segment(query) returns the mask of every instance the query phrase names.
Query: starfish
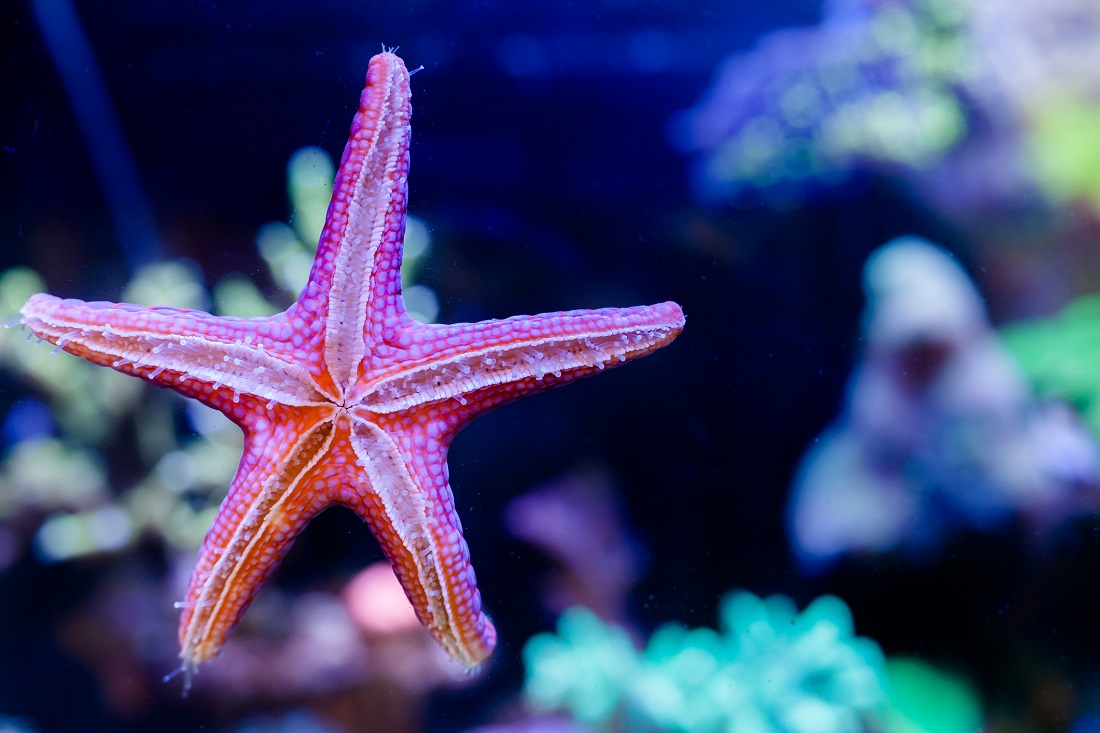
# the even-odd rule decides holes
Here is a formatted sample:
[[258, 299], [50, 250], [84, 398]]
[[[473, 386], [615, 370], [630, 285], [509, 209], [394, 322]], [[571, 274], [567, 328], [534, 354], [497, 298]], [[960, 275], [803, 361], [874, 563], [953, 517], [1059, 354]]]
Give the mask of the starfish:
[[224, 413], [244, 431], [245, 446], [237, 473], [200, 550], [182, 609], [179, 631], [181, 667], [187, 677], [217, 653], [296, 536], [314, 516], [333, 504], [349, 507], [368, 524], [390, 562], [421, 622], [452, 657], [472, 668], [489, 656], [497, 635], [484, 611], [449, 483], [446, 456], [455, 433], [474, 418], [499, 405], [643, 356], [671, 342], [685, 325], [678, 304], [571, 311], [449, 325], [429, 325], [412, 320], [403, 305], [400, 274], [407, 201], [411, 107], [409, 74], [402, 60], [388, 50], [371, 59], [358, 111], [354, 118], [308, 283], [289, 310], [267, 318], [216, 317], [201, 311], [60, 299], [44, 293], [32, 296], [21, 310], [23, 322], [34, 334], [69, 353], [174, 390]]

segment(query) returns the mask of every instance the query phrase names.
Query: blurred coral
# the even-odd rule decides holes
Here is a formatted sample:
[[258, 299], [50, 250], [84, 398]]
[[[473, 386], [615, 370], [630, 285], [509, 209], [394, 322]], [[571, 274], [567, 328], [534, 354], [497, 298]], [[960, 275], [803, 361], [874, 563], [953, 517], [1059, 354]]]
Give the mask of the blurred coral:
[[870, 718], [887, 700], [884, 658], [876, 643], [853, 635], [852, 618], [845, 604], [835, 597], [821, 597], [799, 614], [788, 597], [774, 596], [764, 599], [740, 590], [727, 596], [720, 605], [720, 631], [668, 625], [658, 629], [640, 654], [623, 631], [604, 623], [584, 608], [569, 609], [560, 619], [557, 634], [542, 634], [530, 640], [523, 651], [528, 674], [524, 691], [534, 707], [543, 710], [565, 710], [578, 720], [601, 729], [703, 733], [732, 730], [749, 732], [840, 733], [867, 730]]
[[898, 546], [920, 553], [935, 546], [947, 532], [960, 527], [982, 528], [996, 525], [1018, 513], [1041, 528], [1097, 506], [1100, 462], [1095, 444], [1064, 405], [1036, 403], [1025, 378], [988, 323], [979, 293], [958, 264], [942, 250], [921, 240], [905, 239], [890, 243], [870, 256], [863, 274], [867, 299], [862, 360], [850, 382], [844, 412], [807, 453], [796, 477], [790, 512], [791, 539], [801, 559], [812, 568], [850, 551], [882, 552]]
[[983, 712], [976, 693], [971, 683], [958, 675], [941, 670], [921, 659], [905, 657], [894, 657], [887, 660], [886, 668], [890, 692], [890, 703], [881, 715], [883, 729], [889, 733], [918, 733], [923, 730], [932, 733], [969, 733], [983, 729]]
[[1100, 106], [1100, 5], [1080, 0], [1034, 3], [1027, 0], [831, 0], [819, 26], [772, 32], [750, 52], [731, 55], [719, 68], [704, 99], [672, 122], [673, 143], [696, 156], [696, 184], [702, 196], [714, 200], [730, 200], [756, 190], [780, 202], [800, 198], [809, 187], [841, 181], [862, 167], [895, 173], [908, 179], [943, 210], [1021, 206], [1021, 194], [1043, 193], [1054, 201], [1099, 195], [1092, 162], [1100, 156], [1100, 147], [1088, 124]]
[[570, 606], [581, 605], [591, 610], [605, 621], [627, 627], [626, 599], [629, 592], [640, 577], [643, 561], [643, 549], [625, 525], [608, 470], [600, 466], [586, 466], [534, 487], [510, 502], [505, 511], [505, 522], [512, 535], [539, 548], [557, 563], [558, 567], [544, 583], [542, 593], [543, 604], [550, 612], [559, 613]]
[[408, 599], [387, 563], [375, 563], [360, 572], [349, 581], [343, 592], [344, 601], [352, 618], [360, 629], [369, 634], [383, 635], [420, 628], [420, 624]]
[[1039, 394], [1044, 397], [1063, 400], [1081, 410], [1094, 435], [1100, 436], [1100, 372], [1095, 367], [1100, 361], [1100, 295], [1087, 295], [1074, 301], [1053, 317], [1009, 324], [1000, 331], [1008, 349], [1018, 361]]

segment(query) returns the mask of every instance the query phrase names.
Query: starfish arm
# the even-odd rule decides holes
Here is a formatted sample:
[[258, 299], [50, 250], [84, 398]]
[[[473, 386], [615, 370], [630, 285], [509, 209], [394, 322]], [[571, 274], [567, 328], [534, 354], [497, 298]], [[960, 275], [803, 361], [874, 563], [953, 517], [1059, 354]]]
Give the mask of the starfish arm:
[[381, 544], [422, 623], [452, 657], [472, 668], [490, 655], [496, 643], [496, 630], [482, 610], [481, 599], [448, 480], [446, 456], [449, 433], [438, 431], [439, 423], [407, 416], [379, 423], [353, 417], [351, 442], [360, 466], [370, 479], [362, 488], [361, 500], [349, 503], [369, 525]]
[[290, 315], [301, 318], [307, 326], [311, 349], [323, 354], [323, 364], [311, 364], [310, 369], [323, 385], [329, 379], [335, 392], [350, 382], [368, 348], [367, 333], [408, 318], [400, 294], [400, 269], [405, 223], [411, 113], [409, 75], [401, 59], [391, 53], [382, 53], [371, 59], [358, 111], [352, 123], [350, 137], [343, 154], [317, 255], [306, 287]]
[[31, 296], [21, 311], [23, 323], [36, 336], [88, 361], [148, 380], [204, 402], [237, 419], [244, 412], [236, 407], [242, 395], [252, 395], [267, 402], [303, 406], [323, 400], [304, 366], [285, 361], [277, 355], [280, 344], [268, 319], [237, 319], [216, 317], [200, 311], [144, 307], [131, 304], [64, 300], [45, 294]]
[[331, 408], [279, 408], [278, 421], [259, 424], [253, 432], [246, 434], [245, 450], [237, 473], [204, 541], [191, 578], [179, 625], [180, 656], [188, 672], [215, 656], [290, 545], [311, 518], [334, 502], [333, 493], [327, 490], [334, 461], [328, 461], [338, 430]]
[[479, 399], [465, 411], [470, 419], [503, 402], [612, 367], [650, 353], [674, 340], [684, 326], [684, 315], [678, 305], [671, 302], [648, 306], [590, 311], [571, 311], [446, 326], [420, 326], [403, 331], [400, 342], [405, 359], [388, 359], [390, 368], [372, 365], [374, 380], [362, 380], [353, 395], [362, 392], [360, 404], [375, 413], [390, 413], [449, 400], [466, 407], [468, 395], [477, 394]]

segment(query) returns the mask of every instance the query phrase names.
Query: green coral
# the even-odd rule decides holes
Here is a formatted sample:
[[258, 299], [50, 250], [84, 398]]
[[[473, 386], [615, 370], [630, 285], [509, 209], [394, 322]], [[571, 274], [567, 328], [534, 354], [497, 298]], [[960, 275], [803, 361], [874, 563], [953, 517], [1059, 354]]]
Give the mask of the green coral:
[[[711, 92], [712, 99], [697, 107], [700, 129], [712, 130], [691, 145], [705, 150], [704, 177], [721, 190], [747, 185], [762, 189], [786, 182], [827, 181], [846, 174], [860, 160], [918, 169], [934, 166], [967, 136], [968, 114], [960, 90], [975, 73], [974, 44], [965, 11], [943, 0], [913, 0], [909, 2], [876, 4], [864, 10], [868, 19], [858, 22], [835, 19], [816, 29], [781, 32], [734, 65], [727, 64]], [[711, 128], [727, 128], [727, 133], [716, 133]], [[799, 54], [799, 62], [789, 59], [791, 53]], [[803, 54], [814, 60], [806, 64]]]
[[1067, 95], [1056, 101], [1037, 109], [1028, 138], [1031, 153], [1035, 166], [1036, 179], [1042, 191], [1052, 200], [1062, 203], [1080, 198], [1087, 200], [1095, 209], [1100, 209], [1100, 137], [1095, 133], [1100, 127], [1100, 102], [1080, 96]]
[[[0, 331], [0, 364], [31, 385], [44, 397], [59, 428], [57, 437], [36, 434], [11, 445], [0, 460], [0, 520], [12, 521], [30, 507], [46, 516], [34, 533], [33, 546], [43, 560], [53, 561], [128, 548], [146, 529], [163, 536], [170, 546], [191, 552], [200, 543], [211, 520], [212, 507], [196, 508], [190, 496], [199, 494], [216, 506], [239, 463], [242, 436], [221, 414], [198, 405], [188, 410], [216, 417], [196, 435], [180, 435], [173, 413], [183, 401], [169, 392], [144, 390], [140, 380], [58, 353], [54, 346], [25, 344], [26, 334], [15, 327]], [[132, 302], [188, 308], [206, 307], [209, 299], [197, 268], [188, 262], [158, 262], [141, 269], [126, 286], [121, 297]], [[119, 427], [128, 423], [133, 426], [135, 464], [147, 473], [122, 485], [112, 482], [100, 449], [110, 444]], [[12, 323], [26, 298], [45, 289], [42, 279], [30, 269], [16, 268], [0, 273], [0, 317]]]
[[1100, 360], [1100, 294], [1080, 297], [1054, 317], [1013, 324], [1002, 329], [1003, 342], [1024, 370], [1040, 396], [1062, 400], [1073, 404], [1081, 411], [1093, 433], [1100, 437], [1100, 373], [1095, 366]]
[[981, 729], [983, 716], [977, 696], [971, 684], [957, 675], [942, 671], [923, 661], [914, 658], [898, 657], [887, 661], [887, 671], [890, 684], [892, 703], [882, 714], [883, 728], [889, 733], [970, 733]]

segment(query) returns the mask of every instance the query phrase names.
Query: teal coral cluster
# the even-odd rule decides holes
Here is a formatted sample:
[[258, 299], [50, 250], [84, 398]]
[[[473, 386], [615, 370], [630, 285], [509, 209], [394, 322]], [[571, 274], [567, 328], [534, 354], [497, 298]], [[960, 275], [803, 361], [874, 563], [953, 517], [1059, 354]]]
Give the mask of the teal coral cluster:
[[728, 595], [719, 606], [720, 631], [669, 624], [657, 630], [643, 651], [637, 650], [625, 630], [604, 623], [588, 610], [577, 606], [562, 614], [557, 633], [534, 636], [523, 649], [527, 670], [525, 692], [532, 705], [541, 710], [566, 711], [576, 719], [599, 730], [690, 733], [733, 731], [740, 733], [855, 733], [866, 728], [867, 716], [882, 707], [888, 700], [885, 661], [877, 643], [854, 635], [852, 617], [844, 602], [833, 596], [820, 597], [799, 614], [791, 599], [778, 595], [764, 599], [739, 590]]

